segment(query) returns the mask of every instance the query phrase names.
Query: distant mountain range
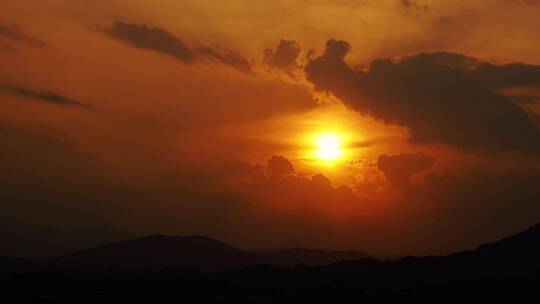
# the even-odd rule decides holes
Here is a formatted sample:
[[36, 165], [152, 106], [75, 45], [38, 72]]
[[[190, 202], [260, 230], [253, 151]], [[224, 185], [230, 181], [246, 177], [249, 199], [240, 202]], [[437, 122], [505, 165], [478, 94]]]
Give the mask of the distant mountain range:
[[200, 236], [178, 237], [157, 234], [149, 236], [112, 243], [85, 250], [78, 251], [46, 262], [56, 268], [60, 267], [80, 269], [118, 270], [133, 269], [162, 269], [170, 267], [190, 267], [205, 271], [215, 271], [245, 267], [262, 261], [257, 254], [239, 250], [219, 241]]
[[[73, 269], [98, 271], [138, 269], [143, 270], [156, 270], [174, 267], [183, 267], [196, 269], [202, 271], [218, 271], [242, 268], [258, 264], [264, 264], [277, 267], [289, 267], [297, 265], [315, 266], [328, 265], [338, 262], [371, 259], [368, 255], [358, 251], [332, 251], [298, 248], [278, 251], [258, 252], [243, 251], [232, 247], [220, 241], [200, 236], [179, 237], [157, 234], [143, 237], [111, 243], [38, 262], [38, 264], [57, 269]], [[445, 256], [407, 257], [394, 261], [395, 265], [435, 263], [439, 265], [474, 264], [473, 268], [497, 266], [498, 271], [504, 268], [519, 269], [521, 265], [530, 270], [532, 263], [540, 264], [540, 223], [530, 229], [499, 241], [483, 245], [472, 251], [465, 251]], [[19, 258], [0, 258], [0, 265], [5, 269], [10, 269], [33, 263]]]
[[298, 248], [287, 250], [258, 253], [239, 250], [219, 241], [200, 236], [179, 237], [156, 234], [154, 235], [108, 244], [85, 250], [79, 251], [44, 262], [56, 268], [105, 270], [146, 269], [162, 269], [170, 267], [188, 267], [203, 271], [214, 271], [227, 270], [251, 266], [257, 264], [264, 264], [283, 267], [300, 264], [309, 265], [326, 265], [342, 260], [354, 260], [368, 257], [364, 253], [353, 251], [331, 251], [302, 249]]
[[467, 302], [471, 299], [519, 299], [532, 298], [540, 300], [540, 224], [523, 232], [496, 242], [483, 245], [474, 250], [461, 252], [445, 256], [405, 257], [390, 262], [372, 259], [359, 252], [335, 252], [320, 250], [294, 249], [261, 253], [242, 251], [221, 242], [200, 236], [178, 237], [154, 235], [108, 244], [39, 262], [10, 258], [0, 258], [0, 285], [6, 287], [7, 297], [15, 302], [90, 303], [129, 298], [136, 302], [166, 303], [183, 300], [210, 303], [269, 303], [276, 302], [296, 303], [300, 302], [317, 303], [349, 302], [353, 300], [368, 303], [456, 303]]

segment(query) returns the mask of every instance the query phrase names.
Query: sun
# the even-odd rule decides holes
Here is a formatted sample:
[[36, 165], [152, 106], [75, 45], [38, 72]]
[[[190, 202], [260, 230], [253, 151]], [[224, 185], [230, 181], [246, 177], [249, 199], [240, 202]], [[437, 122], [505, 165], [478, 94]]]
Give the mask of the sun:
[[342, 140], [340, 136], [336, 134], [330, 133], [326, 133], [318, 136], [315, 142], [317, 149], [315, 154], [320, 160], [331, 161], [335, 160], [339, 158], [343, 155], [343, 151], [341, 146]]

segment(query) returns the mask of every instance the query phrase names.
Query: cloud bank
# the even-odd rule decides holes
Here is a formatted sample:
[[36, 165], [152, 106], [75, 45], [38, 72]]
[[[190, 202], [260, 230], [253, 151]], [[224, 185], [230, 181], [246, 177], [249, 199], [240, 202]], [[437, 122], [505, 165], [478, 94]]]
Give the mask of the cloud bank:
[[444, 52], [436, 53], [421, 53], [396, 60], [388, 59], [373, 60], [365, 70], [351, 68], [345, 61], [345, 57], [350, 51], [350, 45], [346, 41], [328, 40], [324, 54], [308, 63], [305, 69], [307, 78], [314, 86], [316, 90], [330, 92], [339, 98], [350, 108], [383, 121], [385, 123], [409, 127], [411, 141], [415, 143], [425, 143], [438, 142], [462, 148], [489, 151], [517, 152], [538, 155], [540, 151], [540, 129], [532, 116], [522, 108], [512, 102], [511, 97], [499, 92], [503, 88], [519, 86], [540, 86], [540, 66], [518, 63], [499, 66], [484, 62], [464, 55]]

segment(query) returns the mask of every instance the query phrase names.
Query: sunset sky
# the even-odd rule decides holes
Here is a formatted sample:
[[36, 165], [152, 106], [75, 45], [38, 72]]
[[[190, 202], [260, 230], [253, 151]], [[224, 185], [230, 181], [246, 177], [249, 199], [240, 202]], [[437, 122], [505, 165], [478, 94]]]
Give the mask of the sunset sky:
[[355, 249], [379, 256], [440, 254], [471, 248], [522, 230], [540, 220], [540, 0], [283, 0], [269, 1], [237, 0], [5, 0], [0, 2], [0, 222], [8, 231], [63, 231], [77, 236], [77, 230], [111, 239], [159, 232], [174, 235], [205, 235], [248, 250], [299, 247], [331, 249]]

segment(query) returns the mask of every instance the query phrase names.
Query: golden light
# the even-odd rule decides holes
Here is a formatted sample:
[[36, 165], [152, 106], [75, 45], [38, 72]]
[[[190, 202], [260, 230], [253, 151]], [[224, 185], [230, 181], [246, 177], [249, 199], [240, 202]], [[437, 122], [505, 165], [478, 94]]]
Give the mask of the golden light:
[[315, 142], [317, 147], [316, 155], [319, 159], [328, 161], [332, 161], [337, 159], [343, 155], [342, 146], [341, 148], [342, 139], [336, 134], [326, 133], [328, 134], [322, 134], [317, 137]]

